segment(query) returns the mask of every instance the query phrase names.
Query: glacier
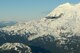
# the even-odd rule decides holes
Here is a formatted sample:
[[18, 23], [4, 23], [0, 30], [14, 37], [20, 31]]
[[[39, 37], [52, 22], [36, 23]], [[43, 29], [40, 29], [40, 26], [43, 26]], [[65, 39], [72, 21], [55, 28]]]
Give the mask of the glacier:
[[[14, 40], [15, 39], [16, 40], [16, 38], [22, 38], [16, 41], [16, 42], [23, 42], [23, 40], [26, 40], [24, 41], [26, 44], [28, 44], [28, 45], [32, 45], [32, 46], [39, 46], [39, 47], [45, 48], [45, 49], [50, 50], [52, 53], [54, 52], [57, 53], [57, 51], [60, 51], [61, 53], [79, 53], [80, 51], [79, 49], [80, 49], [80, 3], [79, 4], [75, 4], [75, 5], [74, 4], [66, 3], [66, 4], [63, 4], [54, 9], [52, 12], [48, 14], [47, 16], [41, 19], [36, 21], [34, 20], [34, 21], [24, 22], [24, 23], [19, 23], [13, 26], [7, 26], [8, 27], [0, 28], [0, 37], [2, 37], [4, 40], [5, 43], [6, 41], [11, 42], [11, 41], [8, 41], [8, 38], [10, 36], [10, 37], [16, 37], [16, 38], [14, 38], [14, 39], [13, 38], [9, 39], [9, 40], [12, 40], [13, 39], [13, 41], [12, 42], [15, 42]], [[8, 37], [5, 36], [8, 36]], [[23, 39], [23, 40], [22, 39]], [[56, 50], [57, 50], [57, 51]]]

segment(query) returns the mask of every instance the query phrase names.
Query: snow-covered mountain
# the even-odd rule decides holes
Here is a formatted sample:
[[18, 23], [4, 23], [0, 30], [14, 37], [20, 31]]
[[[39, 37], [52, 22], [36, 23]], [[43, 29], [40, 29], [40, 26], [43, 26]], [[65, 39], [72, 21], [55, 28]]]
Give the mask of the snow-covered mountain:
[[63, 4], [59, 6], [56, 8], [44, 18], [40, 19], [42, 20], [35, 21], [31, 21], [23, 23], [20, 23], [13, 26], [3, 27], [5, 28], [0, 28], [0, 39], [1, 37], [3, 41], [6, 42], [6, 41], [9, 42], [23, 42], [30, 45], [37, 46], [44, 48], [52, 52], [53, 53], [53, 52], [58, 53], [60, 51], [62, 53], [71, 53], [71, 52], [75, 53], [79, 53], [80, 52], [79, 48], [80, 50], [80, 41], [79, 43], [80, 39], [80, 4], [75, 4], [75, 5], [67, 3], [65, 4]]
[[4, 52], [9, 53], [32, 53], [30, 48], [27, 46], [21, 43], [6, 43], [1, 46], [0, 47], [0, 53], [6, 53]]

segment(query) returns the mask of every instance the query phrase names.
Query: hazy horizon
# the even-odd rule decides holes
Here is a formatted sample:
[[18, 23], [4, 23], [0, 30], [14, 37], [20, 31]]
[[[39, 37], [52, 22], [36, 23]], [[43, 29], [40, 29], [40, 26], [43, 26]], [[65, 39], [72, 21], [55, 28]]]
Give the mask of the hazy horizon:
[[44, 17], [55, 8], [59, 5], [65, 3], [73, 3], [71, 4], [79, 3], [80, 1], [80, 0], [74, 0], [76, 1], [72, 0], [0, 0], [0, 21], [21, 21], [34, 20], [35, 19], [36, 20]]

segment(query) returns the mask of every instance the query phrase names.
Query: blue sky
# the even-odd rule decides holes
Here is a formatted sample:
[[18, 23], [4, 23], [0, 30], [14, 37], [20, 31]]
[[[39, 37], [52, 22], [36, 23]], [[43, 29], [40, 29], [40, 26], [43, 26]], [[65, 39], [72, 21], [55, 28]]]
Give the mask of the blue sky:
[[18, 21], [32, 20], [39, 19], [44, 17], [55, 8], [59, 5], [65, 3], [69, 2], [70, 3], [75, 4], [80, 2], [80, 0], [0, 0], [0, 21], [4, 21], [7, 20], [5, 21], [11, 20], [15, 21], [13, 20]]

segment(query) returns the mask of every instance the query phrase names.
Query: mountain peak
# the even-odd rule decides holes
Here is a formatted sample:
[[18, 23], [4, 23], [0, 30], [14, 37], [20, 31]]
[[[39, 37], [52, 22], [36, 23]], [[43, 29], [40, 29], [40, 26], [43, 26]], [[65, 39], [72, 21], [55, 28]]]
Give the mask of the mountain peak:
[[[48, 13], [47, 17], [59, 17], [63, 14], [67, 15], [68, 16], [72, 16], [76, 13], [75, 12], [78, 14], [79, 14], [80, 4], [80, 3], [78, 4], [73, 4], [75, 5], [68, 3], [64, 3], [66, 4], [62, 4], [60, 5], [56, 8], [49, 14]], [[67, 18], [68, 18], [68, 17], [67, 16]]]
[[72, 6], [72, 4], [68, 3], [64, 3], [66, 4], [61, 4], [61, 6]]
[[80, 6], [80, 3], [76, 4], [68, 3], [63, 3], [65, 4], [61, 4], [60, 7], [62, 6], [65, 7], [63, 6], [67, 7], [71, 7], [74, 6], [72, 7]]
[[[16, 35], [17, 34], [22, 36], [23, 35], [29, 34], [26, 36], [28, 36], [28, 40], [32, 40], [39, 37], [46, 35], [46, 36], [50, 34], [53, 35], [57, 35], [54, 37], [58, 36], [56, 37], [60, 37], [60, 33], [65, 33], [69, 32], [74, 33], [76, 34], [80, 32], [80, 4], [72, 5], [68, 3], [64, 4], [63, 4], [54, 9], [54, 10], [46, 17], [50, 19], [45, 19], [47, 18], [37, 21], [33, 21], [24, 23], [9, 27], [2, 28], [1, 31], [2, 32], [6, 33], [6, 32], [10, 34], [8, 35]], [[79, 7], [76, 7], [77, 6]]]

